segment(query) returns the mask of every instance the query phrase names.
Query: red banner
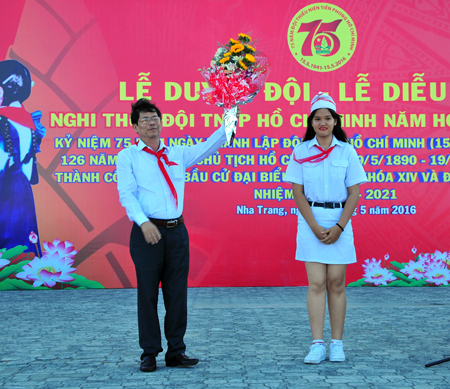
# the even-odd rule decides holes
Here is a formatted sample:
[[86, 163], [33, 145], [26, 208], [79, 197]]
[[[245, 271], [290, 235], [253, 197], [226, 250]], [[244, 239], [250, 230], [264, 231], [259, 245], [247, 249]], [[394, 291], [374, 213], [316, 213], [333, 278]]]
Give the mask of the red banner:
[[[32, 169], [24, 173], [31, 182], [21, 184], [20, 190], [32, 189], [35, 207], [26, 208], [27, 215], [36, 214], [38, 243], [30, 243], [27, 227], [17, 235], [15, 243], [4, 247], [3, 254], [16, 247], [23, 247], [0, 257], [0, 270], [36, 255], [57, 254], [66, 259], [66, 279], [55, 279], [55, 283], [34, 280], [29, 269], [0, 273], [0, 282], [10, 279], [4, 289], [21, 288], [12, 275], [23, 271], [22, 281], [36, 287], [53, 287], [74, 281], [78, 286], [116, 288], [137, 286], [128, 247], [131, 224], [119, 202], [115, 179], [116, 153], [135, 142], [136, 135], [129, 123], [130, 103], [145, 96], [157, 104], [163, 115], [162, 136], [166, 144], [191, 145], [206, 139], [221, 123], [223, 109], [205, 104], [197, 92], [206, 85], [198, 69], [208, 65], [218, 46], [241, 33], [249, 33], [271, 62], [271, 71], [265, 86], [251, 104], [243, 106], [234, 147], [222, 147], [218, 153], [187, 171], [184, 214], [191, 241], [190, 286], [283, 286], [308, 285], [304, 265], [294, 260], [297, 213], [290, 185], [282, 181], [290, 154], [303, 137], [311, 98], [319, 91], [328, 92], [335, 100], [345, 128], [370, 180], [361, 187], [361, 198], [352, 220], [358, 263], [348, 267], [347, 282], [368, 285], [420, 281], [417, 285], [433, 284], [433, 278], [413, 278], [410, 261], [418, 262], [420, 253], [449, 263], [450, 240], [448, 225], [450, 170], [449, 47], [449, 24], [444, 3], [413, 3], [403, 0], [384, 2], [370, 0], [317, 3], [302, 1], [275, 2], [250, 0], [238, 3], [214, 1], [138, 1], [74, 0], [66, 3], [54, 0], [29, 0], [0, 5], [3, 30], [0, 57], [5, 60], [16, 60], [30, 72], [32, 83], [31, 94], [21, 103], [29, 113], [41, 111], [41, 130], [22, 141], [31, 149], [30, 164], [35, 156], [39, 183], [31, 183]], [[7, 173], [14, 160], [4, 140], [0, 157], [1, 191], [11, 201], [6, 209], [23, 209], [13, 201], [18, 185]], [[0, 69], [1, 85], [5, 88], [11, 81], [9, 70]], [[373, 258], [381, 271], [369, 274], [365, 260]], [[438, 276], [444, 285], [449, 278], [447, 267]], [[10, 217], [3, 209], [2, 221]], [[62, 254], [66, 249], [77, 254]]]

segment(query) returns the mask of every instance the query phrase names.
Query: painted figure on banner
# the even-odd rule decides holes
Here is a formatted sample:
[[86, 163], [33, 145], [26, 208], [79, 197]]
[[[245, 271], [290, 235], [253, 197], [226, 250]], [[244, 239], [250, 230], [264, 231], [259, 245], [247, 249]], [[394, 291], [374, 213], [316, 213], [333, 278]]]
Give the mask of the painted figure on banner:
[[199, 360], [186, 356], [184, 338], [187, 322], [187, 294], [189, 263], [189, 236], [184, 222], [183, 211], [185, 184], [185, 170], [211, 155], [226, 143], [228, 133], [236, 129], [225, 125], [227, 118], [226, 113], [222, 125], [205, 141], [192, 146], [166, 146], [161, 138], [162, 125], [160, 109], [147, 99], [143, 98], [132, 104], [131, 123], [140, 139], [137, 143], [119, 152], [117, 159], [117, 176], [120, 201], [133, 225], [130, 240], [130, 253], [135, 266], [137, 278], [139, 343], [142, 349], [140, 371], [151, 372], [156, 370], [156, 356], [163, 351], [157, 308], [159, 289], [161, 283], [166, 312], [164, 330], [168, 346], [165, 356], [166, 367], [183, 367], [196, 365]]
[[39, 181], [36, 155], [40, 150], [40, 144], [47, 131], [39, 122], [43, 114], [39, 111], [29, 113], [22, 104], [31, 95], [32, 82], [29, 70], [22, 64], [15, 60], [0, 61], [0, 213], [2, 222], [0, 226], [0, 248], [10, 248], [20, 245], [28, 246], [28, 251], [40, 255], [40, 246], [32, 243], [29, 238], [32, 232], [38, 235], [38, 227], [33, 193], [31, 185], [36, 185]]
[[323, 338], [325, 311], [327, 298], [331, 327], [331, 338], [329, 360], [335, 362], [346, 361], [342, 341], [346, 309], [345, 279], [347, 264], [356, 263], [356, 254], [354, 244], [351, 217], [358, 203], [360, 185], [368, 181], [355, 149], [349, 142], [346, 134], [341, 126], [341, 117], [336, 112], [336, 105], [333, 99], [327, 94], [320, 92], [312, 99], [306, 132], [301, 144], [297, 145], [292, 153], [284, 180], [293, 184], [293, 196], [299, 211], [298, 222], [296, 260], [305, 262], [308, 279], [307, 305], [313, 341], [309, 354], [304, 359], [304, 363], [317, 364], [326, 359], [326, 350]]

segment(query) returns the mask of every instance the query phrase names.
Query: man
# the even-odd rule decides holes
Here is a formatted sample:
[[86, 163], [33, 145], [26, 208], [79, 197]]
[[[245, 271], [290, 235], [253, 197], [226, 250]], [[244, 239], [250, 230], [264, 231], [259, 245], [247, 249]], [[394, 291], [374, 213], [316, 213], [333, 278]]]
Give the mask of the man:
[[140, 139], [137, 144], [121, 151], [117, 158], [117, 175], [120, 200], [133, 224], [130, 241], [130, 252], [136, 269], [138, 292], [138, 310], [139, 342], [142, 349], [140, 371], [151, 372], [156, 370], [156, 356], [163, 351], [161, 344], [161, 335], [157, 310], [159, 283], [161, 284], [166, 312], [164, 327], [168, 348], [165, 356], [166, 366], [173, 367], [184, 367], [196, 365], [199, 359], [190, 358], [185, 354], [186, 346], [183, 340], [187, 322], [187, 289], [189, 265], [189, 239], [182, 214], [185, 182], [185, 170], [217, 151], [226, 141], [226, 133], [224, 124], [205, 141], [190, 147], [182, 146], [166, 147], [161, 139], [161, 111], [147, 99], [143, 98], [132, 104], [131, 121], [133, 127]]

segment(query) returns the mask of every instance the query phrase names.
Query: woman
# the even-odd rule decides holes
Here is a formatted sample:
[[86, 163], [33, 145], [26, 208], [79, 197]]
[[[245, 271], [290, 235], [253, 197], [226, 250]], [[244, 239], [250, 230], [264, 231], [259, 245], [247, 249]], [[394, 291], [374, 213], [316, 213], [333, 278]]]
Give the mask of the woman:
[[359, 185], [368, 181], [355, 151], [341, 126], [340, 116], [336, 112], [336, 105], [330, 95], [320, 92], [311, 101], [311, 112], [307, 122], [307, 130], [302, 143], [296, 146], [290, 159], [284, 181], [292, 183], [294, 199], [299, 210], [296, 259], [305, 262], [308, 279], [307, 305], [313, 341], [309, 354], [305, 358], [304, 362], [316, 364], [326, 359], [326, 351], [323, 339], [323, 335], [326, 301], [328, 297], [328, 304], [332, 336], [329, 361], [345, 361], [342, 340], [346, 310], [345, 277], [347, 264], [357, 262], [353, 239], [352, 227], [350, 218], [356, 207], [359, 199]]
[[9, 249], [19, 245], [27, 246], [26, 251], [41, 256], [40, 248], [30, 242], [29, 238], [31, 231], [39, 235], [33, 193], [31, 186], [37, 184], [39, 180], [36, 155], [40, 150], [39, 146], [46, 132], [45, 128], [40, 124], [41, 112], [37, 111], [30, 114], [24, 107], [22, 103], [30, 96], [32, 83], [29, 70], [22, 64], [15, 60], [0, 61], [0, 218], [2, 222], [0, 226], [0, 247]]

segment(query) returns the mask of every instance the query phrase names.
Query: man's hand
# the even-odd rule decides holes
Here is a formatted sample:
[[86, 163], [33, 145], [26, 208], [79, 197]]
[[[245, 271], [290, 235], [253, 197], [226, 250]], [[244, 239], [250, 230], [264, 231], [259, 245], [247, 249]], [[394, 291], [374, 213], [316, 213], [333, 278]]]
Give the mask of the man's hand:
[[158, 229], [154, 224], [149, 221], [142, 224], [141, 225], [141, 229], [143, 233], [145, 239], [147, 243], [156, 244], [161, 239], [161, 235]]

